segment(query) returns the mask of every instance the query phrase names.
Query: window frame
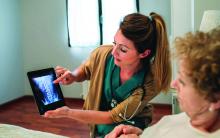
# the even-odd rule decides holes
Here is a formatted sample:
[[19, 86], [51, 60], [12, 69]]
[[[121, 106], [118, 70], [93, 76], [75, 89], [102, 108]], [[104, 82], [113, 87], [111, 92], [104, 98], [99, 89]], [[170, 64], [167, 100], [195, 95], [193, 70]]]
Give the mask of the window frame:
[[[101, 46], [103, 43], [103, 30], [102, 15], [102, 0], [98, 0], [98, 6], [99, 22], [99, 32], [100, 30], [99, 34], [100, 32], [99, 38], [100, 36], [100, 42], [99, 42]], [[67, 28], [67, 33], [68, 37], [67, 35], [68, 39], [67, 37], [68, 41], [67, 39], [68, 43], [68, 47], [72, 47], [70, 43], [70, 35], [68, 21], [69, 21], [68, 12], [68, 0], [66, 0], [66, 18], [67, 24], [66, 22]], [[136, 7], [138, 14], [140, 11], [139, 0], [136, 0]]]

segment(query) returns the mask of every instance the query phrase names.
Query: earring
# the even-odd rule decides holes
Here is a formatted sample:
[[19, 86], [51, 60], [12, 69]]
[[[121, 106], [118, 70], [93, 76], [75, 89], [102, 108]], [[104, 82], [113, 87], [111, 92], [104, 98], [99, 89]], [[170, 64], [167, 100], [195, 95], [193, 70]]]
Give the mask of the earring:
[[210, 106], [209, 108], [209, 112], [213, 112], [214, 110], [214, 108]]

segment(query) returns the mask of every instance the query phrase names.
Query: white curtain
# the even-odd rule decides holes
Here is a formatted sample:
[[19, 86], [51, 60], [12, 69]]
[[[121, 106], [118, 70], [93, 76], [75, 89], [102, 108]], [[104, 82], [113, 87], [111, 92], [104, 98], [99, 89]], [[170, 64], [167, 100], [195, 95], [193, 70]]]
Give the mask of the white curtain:
[[74, 47], [75, 46], [83, 47], [90, 46], [94, 46], [99, 45], [100, 41], [100, 34], [98, 8], [98, 4], [97, 0], [68, 0], [68, 22], [70, 41], [70, 45]]

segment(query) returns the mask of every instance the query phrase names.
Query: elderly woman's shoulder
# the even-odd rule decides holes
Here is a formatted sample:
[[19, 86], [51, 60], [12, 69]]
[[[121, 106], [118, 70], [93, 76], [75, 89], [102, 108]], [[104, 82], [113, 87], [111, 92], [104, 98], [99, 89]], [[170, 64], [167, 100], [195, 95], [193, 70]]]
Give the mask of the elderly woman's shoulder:
[[190, 120], [186, 113], [184, 112], [181, 113], [173, 115], [168, 115], [163, 117], [159, 122], [162, 122], [166, 124], [168, 123], [169, 125], [169, 123], [175, 125], [173, 124], [178, 125], [183, 124], [187, 122], [187, 124], [189, 120]]
[[[161, 138], [159, 137], [166, 138], [171, 138], [178, 137], [185, 138], [186, 134], [188, 135], [188, 132], [190, 128], [189, 125], [189, 119], [185, 112], [179, 114], [173, 115], [164, 116], [161, 120], [154, 125], [145, 129], [141, 136], [141, 138], [149, 137], [154, 138]], [[191, 130], [190, 133], [191, 135]]]

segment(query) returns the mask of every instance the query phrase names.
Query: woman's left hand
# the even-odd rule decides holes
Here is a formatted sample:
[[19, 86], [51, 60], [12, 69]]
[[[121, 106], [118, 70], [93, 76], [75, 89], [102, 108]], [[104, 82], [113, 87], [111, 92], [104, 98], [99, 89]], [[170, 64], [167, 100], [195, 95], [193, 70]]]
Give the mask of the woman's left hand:
[[68, 117], [68, 113], [70, 110], [70, 108], [66, 106], [62, 106], [64, 107], [58, 108], [55, 110], [50, 110], [46, 112], [45, 111], [44, 117], [51, 118], [57, 118]]

